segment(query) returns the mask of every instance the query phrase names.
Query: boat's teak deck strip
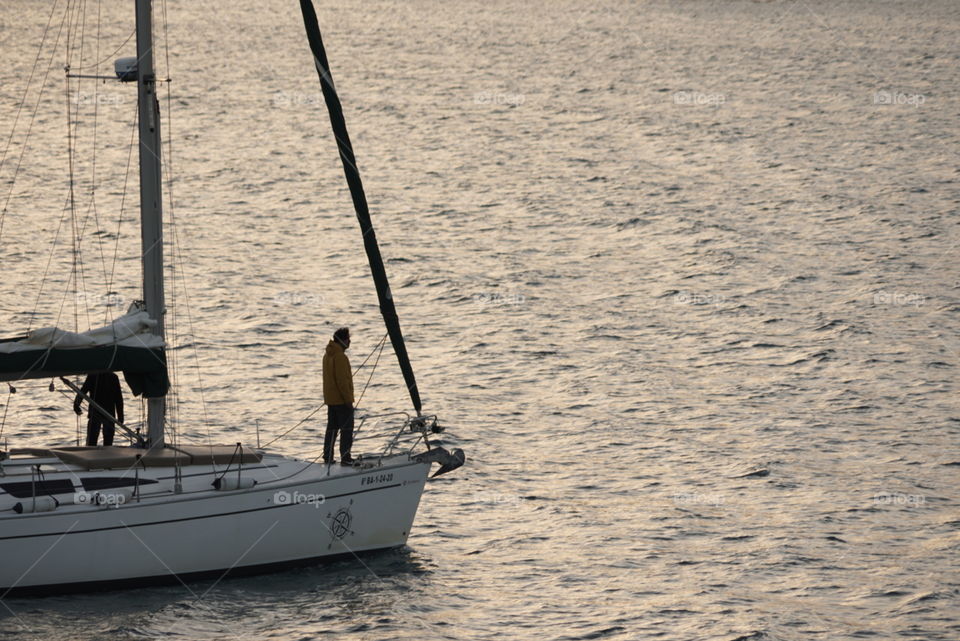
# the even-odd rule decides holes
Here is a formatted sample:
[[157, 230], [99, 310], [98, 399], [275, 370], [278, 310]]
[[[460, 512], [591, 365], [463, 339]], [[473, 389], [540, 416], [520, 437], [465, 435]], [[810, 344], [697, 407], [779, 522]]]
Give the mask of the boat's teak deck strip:
[[125, 469], [140, 465], [144, 467], [165, 467], [214, 464], [218, 465], [259, 463], [262, 458], [261, 454], [251, 449], [238, 450], [234, 445], [193, 446], [176, 447], [168, 446], [161, 449], [143, 449], [128, 447], [109, 446], [95, 447], [75, 447], [59, 449], [36, 449], [32, 448], [16, 450], [10, 453], [55, 457], [64, 463], [81, 467], [88, 470], [101, 469]]

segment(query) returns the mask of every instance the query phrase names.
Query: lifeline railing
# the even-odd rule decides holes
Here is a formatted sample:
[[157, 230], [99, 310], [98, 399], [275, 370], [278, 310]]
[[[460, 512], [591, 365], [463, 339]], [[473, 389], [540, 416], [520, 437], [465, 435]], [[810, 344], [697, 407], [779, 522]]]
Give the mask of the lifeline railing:
[[[358, 425], [354, 429], [354, 442], [363, 441], [386, 440], [386, 444], [373, 456], [378, 461], [386, 456], [399, 453], [412, 454], [422, 441], [428, 451], [432, 447], [428, 433], [442, 433], [443, 429], [439, 424], [436, 415], [411, 417], [409, 413], [401, 411], [378, 414], [361, 415]], [[381, 428], [380, 421], [389, 417], [402, 418], [402, 424], [398, 430], [395, 425]], [[370, 455], [361, 453], [362, 458], [366, 459]]]

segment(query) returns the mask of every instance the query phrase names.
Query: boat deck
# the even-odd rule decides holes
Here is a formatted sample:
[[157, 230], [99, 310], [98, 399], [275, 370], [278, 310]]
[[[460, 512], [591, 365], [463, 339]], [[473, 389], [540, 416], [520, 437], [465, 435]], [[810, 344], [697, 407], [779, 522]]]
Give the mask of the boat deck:
[[[148, 450], [131, 447], [64, 448], [13, 450], [13, 456], [0, 462], [0, 521], [6, 516], [16, 516], [17, 504], [28, 511], [35, 510], [34, 497], [54, 498], [58, 509], [85, 505], [99, 500], [130, 500], [169, 499], [218, 491], [213, 484], [219, 479], [229, 483], [243, 478], [260, 487], [278, 487], [307, 480], [327, 480], [367, 474], [382, 467], [390, 467], [411, 461], [407, 454], [398, 454], [387, 457], [360, 456], [353, 465], [327, 464], [244, 448], [242, 456], [236, 446], [221, 445], [217, 446], [186, 446], [145, 454]], [[124, 499], [114, 497], [125, 493]]]

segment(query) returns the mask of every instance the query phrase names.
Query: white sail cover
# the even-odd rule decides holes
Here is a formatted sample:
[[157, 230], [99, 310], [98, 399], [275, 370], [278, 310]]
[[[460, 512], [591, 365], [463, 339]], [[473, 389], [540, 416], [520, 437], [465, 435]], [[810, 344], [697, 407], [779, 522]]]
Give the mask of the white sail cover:
[[146, 311], [133, 306], [126, 314], [115, 320], [109, 325], [78, 333], [68, 331], [54, 327], [39, 328], [30, 332], [27, 337], [18, 341], [0, 342], [0, 353], [9, 354], [32, 350], [42, 350], [51, 348], [62, 349], [78, 349], [108, 346], [121, 346], [141, 348], [161, 348], [166, 345], [160, 337], [152, 333], [157, 321], [150, 319]]

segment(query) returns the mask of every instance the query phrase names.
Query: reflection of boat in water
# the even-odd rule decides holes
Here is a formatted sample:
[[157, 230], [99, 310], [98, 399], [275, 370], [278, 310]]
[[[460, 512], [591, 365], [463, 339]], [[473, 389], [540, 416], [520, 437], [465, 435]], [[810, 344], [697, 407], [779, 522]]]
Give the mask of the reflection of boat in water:
[[422, 415], [419, 395], [404, 344], [362, 188], [310, 0], [302, 0], [301, 7], [364, 240], [387, 328], [417, 415], [400, 412], [361, 419], [358, 443], [379, 443], [375, 452], [360, 453], [354, 465], [328, 465], [242, 445], [184, 445], [164, 438], [170, 420], [165, 408], [168, 389], [164, 313], [160, 116], [153, 62], [151, 0], [136, 0], [137, 58], [120, 60], [115, 67], [119, 81], [137, 82], [138, 91], [143, 273], [143, 301], [132, 306], [127, 315], [98, 330], [75, 334], [51, 328], [0, 343], [0, 381], [58, 378], [77, 392], [67, 376], [120, 370], [132, 391], [147, 398], [146, 434], [118, 425], [131, 442], [129, 446], [10, 449], [0, 466], [0, 594], [67, 591], [258, 572], [316, 561], [323, 558], [402, 545], [409, 535], [431, 465], [439, 463], [438, 475], [464, 464], [462, 451], [448, 452], [429, 439], [440, 430], [435, 416]]

